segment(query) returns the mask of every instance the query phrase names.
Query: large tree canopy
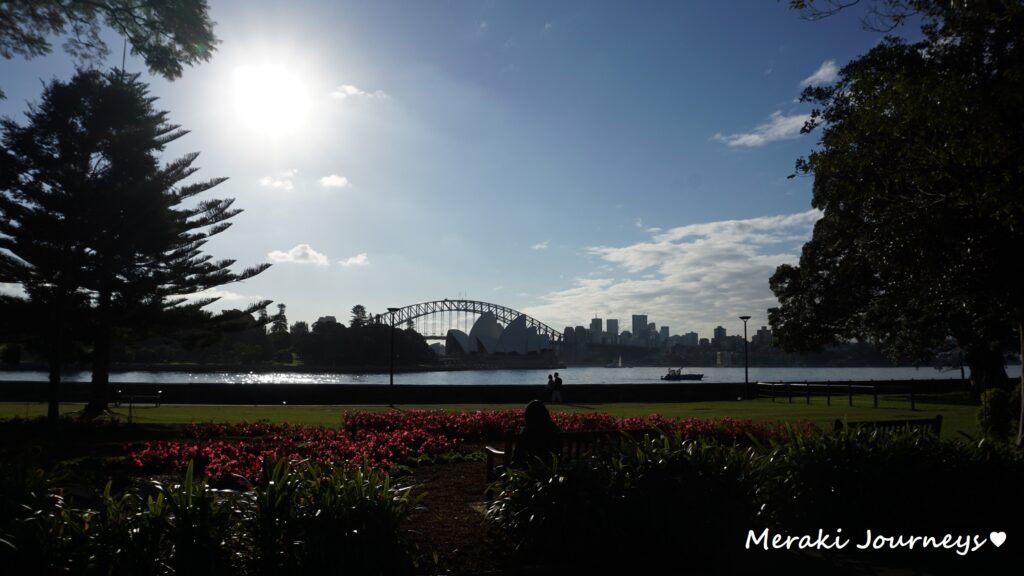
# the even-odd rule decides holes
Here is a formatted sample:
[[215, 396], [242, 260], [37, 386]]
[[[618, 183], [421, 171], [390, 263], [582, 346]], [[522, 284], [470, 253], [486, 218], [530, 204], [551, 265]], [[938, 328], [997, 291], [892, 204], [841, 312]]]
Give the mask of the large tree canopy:
[[[109, 48], [101, 37], [101, 29], [104, 24], [126, 39], [133, 55], [141, 56], [150, 72], [171, 80], [181, 77], [185, 65], [191, 66], [209, 60], [218, 41], [214, 34], [206, 0], [6, 0], [0, 3], [0, 56], [9, 59], [17, 55], [31, 58], [51, 53], [51, 37], [67, 37], [63, 47], [80, 64], [99, 64], [109, 53]], [[5, 96], [0, 89], [0, 99]]]
[[20, 283], [33, 301], [48, 311], [51, 351], [56, 351], [69, 314], [82, 308], [71, 304], [84, 300], [93, 348], [94, 411], [105, 409], [112, 338], [148, 331], [164, 322], [179, 326], [211, 299], [188, 300], [184, 297], [254, 276], [268, 267], [268, 263], [232, 273], [233, 260], [215, 260], [201, 251], [207, 239], [226, 230], [240, 210], [232, 208], [233, 199], [196, 200], [196, 196], [222, 182], [222, 178], [183, 184], [197, 169], [192, 165], [198, 154], [191, 154], [161, 166], [159, 156], [167, 144], [186, 133], [166, 121], [166, 112], [156, 111], [144, 85], [135, 74], [80, 72], [68, 83], [54, 81], [45, 88], [41, 103], [30, 110], [25, 127], [8, 118], [3, 121], [0, 154], [0, 281]]
[[835, 85], [807, 88], [801, 99], [819, 105], [805, 131], [823, 127], [819, 148], [797, 163], [797, 173], [814, 175], [813, 205], [824, 212], [797, 266], [780, 266], [770, 283], [781, 304], [769, 317], [782, 345], [790, 349], [810, 349], [843, 338], [861, 338], [879, 341], [895, 354], [920, 356], [952, 334], [965, 349], [975, 383], [982, 387], [1004, 375], [1001, 354], [1020, 323], [1024, 301], [1014, 270], [1024, 247], [1024, 199], [1020, 194], [1024, 180], [1024, 6], [1021, 2], [885, 1], [878, 4], [909, 9], [923, 19], [923, 40], [911, 43], [892, 36], [843, 68]]

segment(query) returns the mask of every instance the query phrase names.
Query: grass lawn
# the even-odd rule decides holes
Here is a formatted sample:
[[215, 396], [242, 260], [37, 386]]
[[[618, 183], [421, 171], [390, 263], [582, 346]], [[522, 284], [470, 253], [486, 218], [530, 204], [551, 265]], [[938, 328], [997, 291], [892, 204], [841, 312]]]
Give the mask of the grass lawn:
[[[918, 397], [915, 410], [910, 409], [909, 397], [903, 395], [879, 396], [879, 408], [874, 408], [871, 397], [854, 397], [854, 406], [850, 407], [845, 397], [834, 397], [830, 407], [824, 398], [813, 398], [808, 406], [805, 398], [794, 398], [792, 404], [781, 398], [774, 402], [769, 399], [741, 401], [662, 403], [571, 404], [551, 406], [556, 411], [598, 411], [621, 417], [656, 414], [677, 418], [713, 418], [728, 417], [761, 421], [794, 421], [809, 420], [829, 429], [836, 418], [854, 421], [917, 418], [927, 418], [943, 414], [942, 438], [963, 438], [961, 432], [977, 438], [981, 435], [976, 420], [977, 406], [962, 395]], [[286, 406], [164, 405], [159, 407], [135, 406], [132, 416], [136, 423], [236, 422], [261, 420], [299, 424], [334, 426], [340, 424], [343, 412], [347, 410], [388, 410], [388, 406]], [[0, 403], [0, 420], [16, 417], [30, 418], [46, 415], [46, 405], [41, 403]], [[402, 405], [399, 409], [438, 409], [460, 411], [519, 409], [523, 407], [515, 404], [450, 405]], [[62, 414], [81, 410], [81, 404], [61, 404]], [[122, 406], [113, 410], [127, 419], [128, 407]]]

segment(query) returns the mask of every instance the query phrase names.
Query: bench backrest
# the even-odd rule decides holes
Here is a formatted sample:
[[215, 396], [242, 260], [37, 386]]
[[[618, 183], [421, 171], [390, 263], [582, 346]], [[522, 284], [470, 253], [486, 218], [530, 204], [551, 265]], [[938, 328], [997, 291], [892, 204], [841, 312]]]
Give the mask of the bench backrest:
[[[590, 454], [606, 448], [616, 447], [630, 439], [639, 440], [646, 436], [652, 436], [661, 434], [658, 430], [650, 428], [631, 430], [595, 430], [559, 432], [559, 439], [561, 447], [560, 461], [574, 461], [579, 460]], [[505, 438], [505, 445], [504, 449], [506, 464], [514, 453], [519, 437], [519, 432], [507, 432]]]

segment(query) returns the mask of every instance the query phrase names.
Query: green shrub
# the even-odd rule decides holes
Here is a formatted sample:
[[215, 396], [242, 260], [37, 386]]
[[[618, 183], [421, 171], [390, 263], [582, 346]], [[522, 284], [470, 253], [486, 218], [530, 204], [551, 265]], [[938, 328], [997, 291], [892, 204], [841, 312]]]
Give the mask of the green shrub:
[[0, 468], [0, 565], [14, 573], [50, 573], [60, 571], [62, 566], [76, 565], [81, 556], [83, 523], [73, 510], [69, 509], [61, 493], [52, 486], [50, 477], [29, 458], [23, 457], [7, 462]]
[[227, 544], [231, 529], [235, 521], [232, 514], [235, 492], [210, 488], [204, 479], [194, 477], [194, 463], [189, 461], [182, 483], [170, 486], [154, 483], [157, 493], [156, 499], [150, 497], [147, 502], [154, 518], [166, 518], [168, 543], [169, 547], [167, 562], [176, 574], [222, 574], [231, 572], [231, 552]]
[[1006, 390], [999, 388], [990, 388], [981, 394], [981, 406], [978, 413], [978, 421], [981, 428], [986, 437], [999, 440], [1005, 440], [1009, 434], [1011, 417], [1010, 404], [1010, 397]]
[[253, 560], [257, 573], [269, 575], [287, 573], [298, 565], [297, 550], [291, 545], [299, 532], [297, 508], [301, 479], [292, 469], [291, 463], [285, 458], [275, 462], [264, 460], [260, 482], [250, 494], [252, 506], [247, 517], [248, 531], [252, 539], [255, 556]]
[[112, 484], [108, 481], [102, 494], [102, 508], [96, 512], [86, 511], [85, 516], [85, 535], [89, 539], [90, 555], [88, 564], [94, 572], [111, 575], [158, 574], [163, 571], [163, 556], [161, 548], [164, 541], [167, 509], [161, 496], [154, 500], [151, 496], [146, 503], [135, 493], [129, 492], [116, 497], [112, 493]]
[[205, 479], [196, 477], [191, 462], [180, 484], [167, 485], [154, 482], [152, 493], [142, 496], [136, 490], [114, 496], [109, 482], [103, 491], [99, 510], [80, 510], [69, 507], [60, 493], [50, 487], [43, 472], [35, 467], [6, 466], [0, 476], [0, 558], [5, 573], [136, 575], [205, 574], [405, 574], [415, 569], [413, 547], [399, 526], [418, 503], [407, 488], [393, 487], [389, 476], [379, 471], [304, 462], [295, 466], [285, 460], [264, 464], [263, 482], [245, 494], [210, 488]]
[[589, 563], [591, 568], [636, 571], [639, 565], [652, 568], [677, 561], [682, 554], [691, 565], [727, 562], [731, 551], [754, 517], [749, 498], [745, 498], [742, 482], [751, 465], [750, 451], [712, 442], [684, 441], [678, 436], [663, 435], [628, 444], [623, 451], [599, 453], [588, 459], [570, 464], [536, 461], [524, 470], [510, 469], [491, 487], [487, 518], [505, 531], [523, 554], [530, 558], [565, 559], [565, 550], [588, 550], [585, 557], [574, 555], [571, 561]]
[[571, 465], [538, 463], [525, 470], [509, 470], [491, 487], [488, 518], [506, 532], [527, 557], [565, 558], [565, 550], [588, 550], [583, 562], [594, 563], [591, 568], [638, 572], [637, 564], [684, 561], [698, 570], [749, 572], [760, 556], [736, 554], [748, 530], [773, 529], [776, 533], [809, 534], [841, 528], [851, 538], [863, 537], [866, 529], [885, 534], [987, 534], [996, 527], [1016, 525], [1024, 511], [1024, 502], [1013, 496], [1024, 482], [1024, 456], [1006, 443], [942, 442], [935, 436], [919, 430], [896, 432], [854, 427], [842, 432], [799, 435], [781, 443], [750, 448], [667, 437], [655, 439]]
[[846, 533], [863, 534], [868, 527], [877, 532], [908, 534], [988, 532], [991, 526], [1011, 525], [1023, 510], [1019, 498], [1007, 499], [1024, 480], [1024, 463], [1019, 452], [1005, 444], [943, 442], [933, 435], [919, 431], [887, 432], [866, 428], [854, 428], [835, 434], [812, 435], [773, 447], [761, 455], [750, 484], [760, 515], [760, 524], [797, 533], [828, 527], [842, 527]]
[[1009, 408], [1010, 418], [1013, 420], [1017, 420], [1020, 418], [1021, 410], [1022, 385], [1019, 381], [1010, 394], [1009, 403]]
[[389, 475], [375, 470], [309, 462], [295, 464], [282, 460], [274, 463], [264, 463], [262, 480], [252, 494], [253, 506], [249, 524], [256, 551], [255, 561], [261, 574], [283, 574], [297, 572], [305, 574], [409, 574], [415, 567], [413, 547], [400, 526], [419, 500], [410, 495], [409, 489], [393, 486]]

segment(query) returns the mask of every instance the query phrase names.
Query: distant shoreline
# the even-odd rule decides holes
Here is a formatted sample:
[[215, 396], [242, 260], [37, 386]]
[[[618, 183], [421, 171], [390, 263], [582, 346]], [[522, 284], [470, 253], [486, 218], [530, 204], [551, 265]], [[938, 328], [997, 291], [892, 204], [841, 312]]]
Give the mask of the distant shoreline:
[[[389, 373], [390, 367], [386, 365], [340, 366], [270, 365], [207, 365], [185, 364], [113, 364], [110, 373], [141, 372], [181, 372], [211, 374], [216, 373], [257, 373], [261, 374], [276, 373], [352, 374], [370, 374]], [[551, 365], [544, 364], [500, 365], [480, 363], [476, 364], [438, 365], [394, 366], [395, 374], [404, 373], [489, 370], [550, 370], [566, 369], [566, 364]], [[0, 367], [1, 372], [18, 372], [35, 371], [48, 372], [48, 365], [35, 363], [23, 363], [16, 367]], [[86, 364], [65, 366], [61, 373], [85, 371], [91, 371], [91, 366]]]

